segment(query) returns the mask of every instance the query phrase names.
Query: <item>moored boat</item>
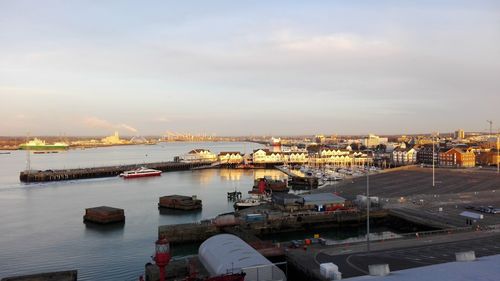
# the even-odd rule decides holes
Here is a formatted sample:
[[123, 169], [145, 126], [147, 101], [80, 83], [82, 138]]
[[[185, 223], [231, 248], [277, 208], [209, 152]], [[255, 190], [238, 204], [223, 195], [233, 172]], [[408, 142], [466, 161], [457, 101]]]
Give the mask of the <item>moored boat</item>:
[[19, 149], [24, 150], [66, 150], [70, 147], [67, 143], [61, 142], [57, 142], [53, 144], [46, 144], [46, 142], [42, 140], [36, 138], [32, 140], [19, 146]]
[[239, 201], [234, 204], [234, 208], [237, 210], [245, 209], [246, 208], [258, 206], [262, 204], [263, 203], [261, 200], [253, 198], [247, 198], [249, 199], [244, 199]]
[[150, 169], [145, 167], [141, 167], [135, 170], [127, 171], [126, 171], [120, 174], [120, 177], [122, 177], [126, 179], [131, 178], [143, 177], [156, 176], [160, 176], [162, 172], [163, 171], [152, 169]]

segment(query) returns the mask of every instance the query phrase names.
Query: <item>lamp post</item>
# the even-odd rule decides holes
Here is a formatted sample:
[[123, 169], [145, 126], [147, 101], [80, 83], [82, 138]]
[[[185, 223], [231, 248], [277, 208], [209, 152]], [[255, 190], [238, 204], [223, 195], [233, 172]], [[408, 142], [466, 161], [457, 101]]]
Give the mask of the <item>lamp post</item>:
[[497, 135], [497, 141], [496, 145], [497, 151], [497, 162], [496, 160], [497, 164], [496, 162], [497, 166], [497, 174], [499, 174], [500, 173], [500, 169], [499, 164], [500, 163], [499, 158], [499, 141], [500, 133], [498, 134]]
[[431, 138], [432, 136], [432, 187], [435, 187], [435, 158], [437, 158], [435, 154], [435, 143], [434, 138], [436, 137], [437, 133], [435, 132], [433, 132]]
[[434, 135], [432, 135], [432, 186], [435, 187], [435, 156], [434, 139]]
[[166, 273], [165, 268], [168, 264], [171, 258], [170, 251], [170, 247], [169, 243], [167, 239], [163, 237], [160, 237], [155, 243], [155, 251], [156, 249], [154, 260], [156, 264], [159, 268], [160, 276], [160, 281], [165, 281], [166, 279]]
[[367, 204], [366, 208], [367, 208], [366, 212], [367, 219], [366, 223], [367, 237], [367, 251], [370, 252], [370, 210], [370, 206], [369, 189], [369, 179], [370, 167], [368, 166], [367, 172], [367, 176], [366, 181], [367, 179], [366, 190]]

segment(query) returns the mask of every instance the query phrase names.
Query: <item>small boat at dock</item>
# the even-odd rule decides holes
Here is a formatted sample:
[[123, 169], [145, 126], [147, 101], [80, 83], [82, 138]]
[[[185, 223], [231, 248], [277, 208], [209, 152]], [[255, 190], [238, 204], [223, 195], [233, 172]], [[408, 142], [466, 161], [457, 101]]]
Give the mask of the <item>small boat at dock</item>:
[[141, 167], [135, 170], [127, 171], [126, 171], [120, 174], [120, 177], [122, 177], [126, 179], [131, 178], [145, 177], [154, 176], [160, 176], [162, 172], [163, 171], [152, 169], [150, 169], [145, 167]]
[[253, 198], [247, 198], [249, 199], [244, 199], [237, 201], [239, 202], [234, 203], [234, 206], [235, 210], [239, 210], [251, 207], [253, 207], [261, 205], [263, 203], [261, 200]]

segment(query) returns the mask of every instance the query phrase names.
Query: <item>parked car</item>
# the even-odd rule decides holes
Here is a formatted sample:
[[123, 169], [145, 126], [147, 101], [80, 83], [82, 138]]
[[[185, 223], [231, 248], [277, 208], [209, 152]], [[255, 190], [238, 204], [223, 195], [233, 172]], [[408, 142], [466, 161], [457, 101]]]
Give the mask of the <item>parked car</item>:
[[496, 208], [492, 210], [491, 213], [494, 214], [499, 214], [500, 212], [500, 208]]

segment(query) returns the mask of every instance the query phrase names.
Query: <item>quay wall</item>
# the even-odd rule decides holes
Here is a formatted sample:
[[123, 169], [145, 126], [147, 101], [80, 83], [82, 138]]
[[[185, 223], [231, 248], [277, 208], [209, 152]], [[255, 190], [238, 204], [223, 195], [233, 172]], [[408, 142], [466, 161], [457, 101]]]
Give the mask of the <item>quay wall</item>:
[[20, 182], [44, 182], [55, 181], [70, 180], [118, 176], [122, 172], [135, 169], [139, 167], [145, 167], [160, 170], [164, 172], [172, 171], [189, 170], [193, 168], [208, 165], [210, 163], [193, 163], [171, 162], [156, 162], [158, 163], [137, 164], [102, 167], [70, 169], [50, 170], [40, 170], [20, 171]]
[[214, 235], [221, 233], [220, 229], [214, 224], [210, 221], [206, 222], [204, 221], [200, 223], [192, 223], [171, 225], [167, 225], [159, 226], [158, 231], [158, 237], [165, 237], [173, 244], [177, 244], [195, 242], [203, 241], [209, 238]]
[[[271, 218], [267, 218], [261, 222], [246, 222], [242, 219], [239, 220], [239, 224], [235, 227], [229, 228], [225, 227], [219, 228], [213, 221], [209, 220], [196, 223], [158, 226], [158, 237], [164, 236], [172, 243], [187, 243], [203, 241], [216, 234], [227, 232], [237, 235], [244, 240], [251, 243], [256, 235], [278, 233], [294, 231], [302, 229], [310, 229], [334, 226], [364, 224], [365, 216], [364, 212], [330, 212], [328, 213], [319, 213], [284, 215]], [[387, 216], [387, 210], [373, 211], [370, 216], [375, 219]]]

